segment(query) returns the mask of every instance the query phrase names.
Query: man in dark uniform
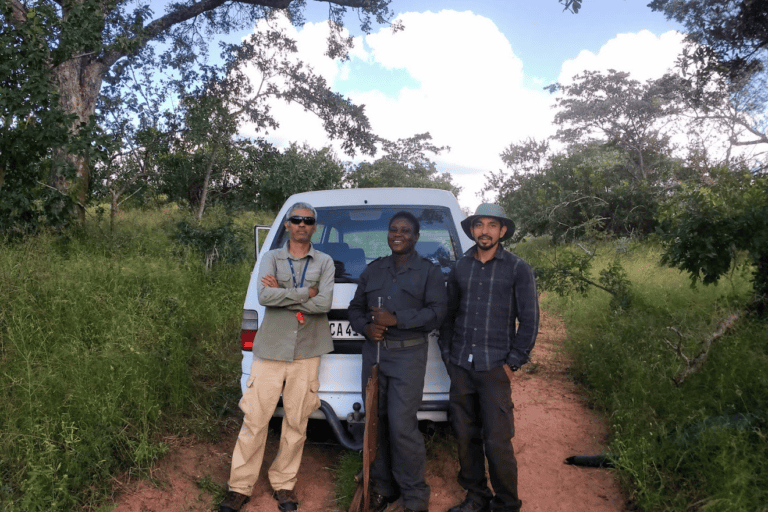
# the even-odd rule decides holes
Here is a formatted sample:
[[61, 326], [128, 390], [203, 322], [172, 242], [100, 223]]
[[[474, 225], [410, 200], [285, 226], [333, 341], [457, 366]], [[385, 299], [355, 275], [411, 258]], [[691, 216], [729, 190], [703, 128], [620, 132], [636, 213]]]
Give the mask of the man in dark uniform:
[[422, 434], [418, 430], [417, 413], [422, 401], [428, 349], [427, 335], [440, 325], [446, 313], [445, 282], [439, 267], [417, 253], [414, 248], [419, 236], [420, 223], [413, 214], [401, 210], [390, 219], [387, 239], [392, 255], [373, 260], [360, 277], [360, 282], [349, 308], [349, 319], [353, 328], [364, 335], [362, 381], [364, 390], [372, 367], [379, 361], [379, 450], [371, 469], [371, 491], [370, 510], [380, 512], [401, 494], [404, 512], [427, 511], [430, 491], [425, 481], [426, 453]]
[[[518, 496], [517, 464], [511, 440], [514, 435], [513, 406], [511, 398], [511, 374], [528, 361], [538, 332], [539, 308], [535, 279], [531, 267], [519, 257], [503, 249], [501, 242], [511, 237], [515, 227], [499, 205], [482, 203], [474, 214], [460, 223], [466, 234], [477, 242], [456, 263], [447, 280], [448, 312], [440, 331], [439, 342], [443, 359], [451, 379], [450, 402], [450, 415], [457, 439], [460, 468], [458, 481], [467, 491], [466, 500], [447, 512], [520, 511], [522, 503]], [[487, 458], [493, 492], [488, 488], [485, 462]]]

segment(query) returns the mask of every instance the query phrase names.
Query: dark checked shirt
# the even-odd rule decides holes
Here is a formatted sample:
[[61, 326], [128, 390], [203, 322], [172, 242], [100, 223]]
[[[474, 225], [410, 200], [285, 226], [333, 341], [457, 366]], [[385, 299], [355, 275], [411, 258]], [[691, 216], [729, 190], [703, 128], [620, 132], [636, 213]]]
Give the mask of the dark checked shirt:
[[448, 312], [440, 331], [439, 343], [443, 359], [467, 369], [486, 371], [507, 364], [511, 367], [518, 367], [527, 362], [538, 332], [539, 310], [537, 290], [532, 268], [521, 258], [499, 247], [493, 259], [483, 263], [474, 258], [476, 246], [469, 250], [456, 263], [449, 276], [447, 285], [448, 303]]

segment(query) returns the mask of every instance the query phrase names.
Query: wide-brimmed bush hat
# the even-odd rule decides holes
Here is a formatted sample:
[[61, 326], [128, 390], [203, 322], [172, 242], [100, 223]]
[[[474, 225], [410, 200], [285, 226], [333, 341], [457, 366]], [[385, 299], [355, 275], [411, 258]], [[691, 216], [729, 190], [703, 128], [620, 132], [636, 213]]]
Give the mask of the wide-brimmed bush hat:
[[474, 215], [468, 217], [460, 222], [464, 231], [470, 239], [474, 240], [472, 233], [472, 226], [476, 219], [484, 217], [492, 217], [497, 219], [503, 223], [507, 230], [503, 237], [501, 237], [500, 242], [511, 238], [515, 230], [515, 225], [513, 221], [507, 217], [505, 212], [502, 207], [496, 204], [488, 203], [481, 203], [478, 207]]

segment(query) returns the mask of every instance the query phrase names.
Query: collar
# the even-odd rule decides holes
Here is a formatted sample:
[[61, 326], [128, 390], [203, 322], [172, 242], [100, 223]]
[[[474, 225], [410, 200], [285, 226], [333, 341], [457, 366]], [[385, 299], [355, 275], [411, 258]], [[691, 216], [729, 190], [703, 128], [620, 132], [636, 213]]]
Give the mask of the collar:
[[[406, 268], [418, 269], [421, 268], [421, 263], [422, 259], [418, 252], [414, 250], [409, 260], [406, 265]], [[391, 254], [385, 257], [386, 265], [394, 270], [396, 270], [396, 266], [394, 260], [394, 256]]]
[[[278, 250], [278, 254], [281, 259], [289, 259], [298, 260], [304, 258], [298, 258], [292, 255], [288, 249], [289, 241], [285, 241], [287, 242]], [[310, 241], [310, 249], [305, 257], [309, 257], [315, 260], [316, 256], [316, 252], [313, 244]]]
[[[498, 259], [502, 261], [506, 260], [509, 256], [509, 252], [505, 250], [501, 244], [499, 244], [498, 248], [494, 256], [490, 261], [494, 259]], [[470, 248], [470, 249], [465, 252], [464, 256], [472, 258], [474, 261], [474, 257], [477, 251], [477, 243]]]

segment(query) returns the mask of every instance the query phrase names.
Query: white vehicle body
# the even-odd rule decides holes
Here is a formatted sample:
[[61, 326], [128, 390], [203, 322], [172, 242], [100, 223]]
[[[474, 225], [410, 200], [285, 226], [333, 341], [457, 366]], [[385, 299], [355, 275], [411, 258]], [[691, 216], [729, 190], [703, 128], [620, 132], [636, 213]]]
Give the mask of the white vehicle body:
[[[258, 267], [266, 251], [282, 246], [288, 238], [283, 225], [288, 208], [299, 201], [307, 203], [318, 209], [318, 221], [312, 244], [315, 248], [331, 255], [337, 267], [329, 325], [334, 343], [334, 352], [321, 356], [319, 396], [323, 405], [312, 417], [326, 420], [342, 429], [342, 422], [352, 423], [361, 419], [362, 390], [361, 375], [362, 356], [360, 351], [364, 338], [352, 330], [347, 320], [347, 309], [356, 289], [355, 279], [371, 260], [391, 254], [386, 239], [389, 218], [397, 211], [408, 210], [415, 214], [421, 223], [420, 239], [416, 246], [416, 251], [438, 263], [446, 277], [452, 263], [474, 244], [461, 229], [460, 222], [466, 217], [451, 192], [435, 189], [393, 188], [346, 189], [300, 193], [290, 197], [280, 210], [260, 249], [257, 242], [258, 257], [252, 273], [244, 306], [242, 346], [243, 350], [241, 387], [244, 392], [254, 355], [247, 344], [263, 321], [265, 308], [259, 304], [257, 294]], [[428, 357], [422, 409], [418, 413], [419, 420], [446, 421], [450, 382], [440, 355], [436, 333], [429, 335]], [[345, 432], [337, 432], [337, 436], [344, 443]], [[278, 408], [276, 415], [282, 415], [282, 409]], [[354, 431], [352, 437], [358, 437]]]

